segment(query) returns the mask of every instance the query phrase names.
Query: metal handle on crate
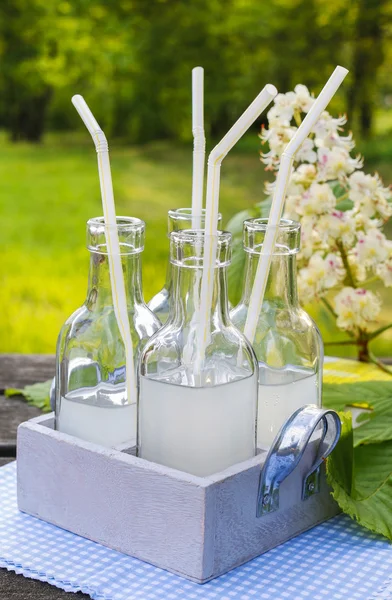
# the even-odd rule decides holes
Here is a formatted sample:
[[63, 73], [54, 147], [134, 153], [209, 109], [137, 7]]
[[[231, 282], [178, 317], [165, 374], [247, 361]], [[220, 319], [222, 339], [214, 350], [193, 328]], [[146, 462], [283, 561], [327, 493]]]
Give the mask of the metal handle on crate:
[[296, 467], [300, 461], [311, 438], [316, 429], [320, 425], [322, 430], [315, 461], [303, 480], [302, 493], [303, 501], [319, 491], [320, 466], [327, 456], [332, 452], [340, 437], [341, 427], [339, 416], [335, 411], [321, 409], [311, 405], [306, 405], [298, 410], [286, 421], [269, 452], [261, 473], [259, 487], [257, 505], [257, 518], [265, 514], [276, 511], [279, 507], [279, 489], [281, 484]]

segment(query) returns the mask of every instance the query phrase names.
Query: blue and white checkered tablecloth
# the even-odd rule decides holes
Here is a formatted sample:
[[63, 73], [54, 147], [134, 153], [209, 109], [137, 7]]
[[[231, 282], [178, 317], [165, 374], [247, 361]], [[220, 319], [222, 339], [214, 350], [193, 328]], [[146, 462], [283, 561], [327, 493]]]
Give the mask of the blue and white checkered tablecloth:
[[88, 593], [94, 600], [313, 600], [379, 600], [392, 599], [392, 547], [386, 540], [363, 529], [345, 516], [339, 516], [234, 570], [204, 585], [195, 584], [172, 574], [82, 538], [49, 524], [19, 512], [16, 503], [16, 473], [15, 462], [0, 468], [0, 566], [30, 578], [42, 580], [67, 591]]

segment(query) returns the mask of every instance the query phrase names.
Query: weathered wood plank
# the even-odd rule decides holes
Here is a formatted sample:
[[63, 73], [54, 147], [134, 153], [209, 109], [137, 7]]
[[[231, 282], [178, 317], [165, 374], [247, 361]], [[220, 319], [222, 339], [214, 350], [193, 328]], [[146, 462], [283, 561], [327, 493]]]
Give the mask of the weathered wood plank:
[[17, 575], [13, 572], [8, 571], [4, 569], [0, 569], [0, 598], [3, 600], [91, 600], [90, 596], [80, 593], [69, 593], [52, 586], [46, 583], [26, 578], [21, 575]]
[[[23, 422], [41, 414], [41, 412], [38, 408], [28, 405], [26, 401], [20, 397], [7, 397], [0, 395], [0, 456], [15, 456], [16, 446], [16, 435], [18, 425]], [[7, 446], [13, 447], [13, 451], [7, 452]]]
[[12, 354], [0, 354], [0, 390], [4, 390], [8, 387], [14, 387], [18, 388], [30, 384], [47, 380], [53, 378], [55, 371], [55, 355], [34, 355]]

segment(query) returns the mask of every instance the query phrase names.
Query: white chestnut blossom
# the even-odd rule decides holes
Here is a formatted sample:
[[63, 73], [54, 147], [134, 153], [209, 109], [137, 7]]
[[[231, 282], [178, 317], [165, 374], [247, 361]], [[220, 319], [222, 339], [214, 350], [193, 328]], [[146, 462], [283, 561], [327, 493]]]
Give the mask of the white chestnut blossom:
[[391, 253], [392, 242], [388, 241], [383, 233], [378, 228], [372, 228], [368, 233], [358, 232], [358, 240], [355, 248], [358, 258], [358, 260], [368, 267], [376, 267], [380, 262], [384, 262], [387, 260]]
[[381, 303], [379, 297], [371, 291], [361, 288], [344, 287], [335, 297], [334, 301], [335, 309], [337, 316], [337, 325], [341, 328], [350, 331], [360, 330], [367, 331], [377, 318], [381, 309]]
[[363, 164], [362, 159], [359, 157], [353, 158], [345, 148], [339, 146], [335, 146], [331, 148], [323, 147], [317, 149], [318, 161], [318, 167], [321, 177], [326, 180], [331, 180], [344, 179], [356, 169], [362, 168]]
[[389, 202], [392, 196], [390, 189], [383, 186], [378, 174], [372, 175], [366, 174], [360, 171], [352, 174], [348, 179], [349, 189], [349, 198], [352, 200], [357, 211], [360, 212], [366, 216], [371, 217], [379, 215], [381, 218], [386, 219], [392, 214], [392, 206]]
[[295, 220], [300, 220], [301, 222], [301, 251], [298, 257], [301, 262], [307, 261], [314, 253], [318, 249], [319, 243], [319, 239], [317, 233], [315, 229], [316, 218], [314, 215], [310, 216], [304, 216], [299, 219], [298, 213], [296, 217], [289, 217]]
[[300, 207], [302, 200], [302, 193], [295, 193], [287, 196], [285, 204], [285, 217], [294, 220], [299, 220], [300, 216]]
[[275, 97], [274, 106], [276, 112], [274, 114], [279, 116], [282, 121], [286, 121], [290, 122], [293, 117], [296, 104], [296, 96], [295, 92], [289, 92], [285, 94], [280, 93]]
[[353, 141], [351, 132], [345, 136], [340, 136], [339, 133], [347, 121], [345, 116], [335, 119], [326, 111], [324, 111], [319, 120], [313, 129], [314, 135], [315, 136], [314, 141], [316, 147], [325, 147], [327, 148], [340, 147], [349, 152], [355, 147], [355, 142]]
[[267, 169], [274, 169], [279, 163], [280, 157], [284, 149], [294, 134], [296, 129], [289, 126], [283, 122], [279, 125], [273, 128], [263, 129], [260, 135], [261, 143], [269, 143], [270, 151], [261, 155], [262, 162], [267, 165]]
[[[296, 155], [290, 180], [287, 185], [284, 217], [301, 221], [301, 250], [298, 256], [298, 285], [301, 301], [307, 303], [319, 299], [328, 294], [337, 316], [337, 326], [352, 333], [356, 340], [373, 328], [381, 309], [381, 297], [366, 289], [367, 282], [377, 279], [387, 286], [392, 288], [392, 241], [388, 240], [382, 231], [382, 227], [392, 214], [392, 194], [390, 188], [385, 186], [378, 174], [370, 175], [362, 171], [363, 158], [351, 155], [355, 145], [351, 132], [345, 132], [346, 116], [333, 117], [325, 110]], [[291, 92], [278, 95], [268, 114], [268, 127], [262, 130], [261, 139], [266, 151], [260, 156], [267, 169], [277, 173], [282, 153], [297, 130], [298, 124], [306, 115], [314, 103], [314, 98], [306, 86], [299, 85]], [[269, 182], [265, 187], [267, 196], [273, 195], [276, 182]]]
[[336, 204], [336, 199], [331, 188], [328, 184], [312, 183], [308, 189], [302, 194], [302, 198], [298, 210], [300, 215], [324, 214], [333, 210]]
[[305, 85], [299, 84], [294, 87], [295, 97], [295, 108], [301, 112], [305, 113], [309, 112], [309, 111], [313, 104], [315, 100], [311, 95], [308, 89]]
[[307, 266], [303, 268], [299, 271], [298, 278], [298, 286], [300, 296], [303, 302], [307, 302], [333, 287], [343, 280], [345, 273], [341, 259], [337, 254], [329, 253], [324, 259], [321, 253], [316, 253], [311, 256]]
[[314, 144], [311, 139], [307, 138], [303, 143], [299, 149], [296, 155], [296, 160], [299, 161], [311, 163], [315, 163], [317, 160], [317, 154], [314, 148]]
[[292, 175], [290, 185], [294, 183], [298, 185], [307, 186], [311, 184], [317, 177], [318, 172], [316, 166], [313, 164], [309, 164], [305, 163], [299, 165]]
[[378, 264], [376, 267], [376, 272], [377, 274], [383, 282], [386, 287], [392, 287], [392, 257], [386, 261], [386, 262]]
[[354, 279], [359, 283], [363, 283], [367, 278], [367, 273], [368, 271], [366, 265], [359, 259], [358, 254], [355, 249], [354, 249], [349, 252], [347, 257], [350, 268], [351, 273]]
[[333, 242], [340, 241], [345, 247], [349, 246], [354, 242], [356, 229], [355, 228], [355, 221], [345, 212], [337, 210], [333, 210], [328, 214], [321, 215], [317, 223], [316, 228], [321, 240], [325, 243], [331, 244]]
[[316, 140], [320, 140], [322, 141], [331, 134], [336, 134], [343, 129], [347, 122], [347, 118], [345, 116], [341, 116], [337, 118], [333, 118], [326, 110], [321, 115], [318, 121], [313, 128], [313, 132]]

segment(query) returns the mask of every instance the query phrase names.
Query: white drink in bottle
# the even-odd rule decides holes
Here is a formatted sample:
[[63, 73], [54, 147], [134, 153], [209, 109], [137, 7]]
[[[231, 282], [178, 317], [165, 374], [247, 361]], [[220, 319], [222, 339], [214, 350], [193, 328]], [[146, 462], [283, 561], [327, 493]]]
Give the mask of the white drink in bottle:
[[254, 353], [246, 339], [232, 324], [228, 315], [226, 272], [229, 261], [231, 235], [226, 232], [219, 232], [216, 264], [213, 268], [214, 293], [209, 323], [209, 337], [201, 372], [195, 370], [198, 314], [204, 246], [204, 230], [194, 230], [171, 233], [171, 259], [174, 277], [173, 305], [165, 326], [148, 341], [141, 357], [138, 420], [138, 456], [201, 477], [218, 472], [254, 456], [256, 451], [256, 427], [258, 368]]
[[110, 447], [134, 443], [134, 436], [130, 436], [130, 431], [136, 431], [136, 403], [128, 404], [126, 400], [126, 391], [125, 387], [102, 384], [94, 388], [85, 388], [68, 393], [66, 397], [62, 397], [57, 420], [57, 425], [59, 430], [87, 441]]
[[[56, 397], [55, 426], [57, 430], [107, 447], [136, 444], [136, 398], [127, 398], [126, 381], [125, 349], [114, 311], [104, 221], [102, 217], [90, 219], [87, 224], [87, 239], [90, 256], [89, 282], [86, 301], [64, 324], [59, 335], [56, 359]], [[144, 303], [141, 284], [141, 255], [144, 245], [144, 221], [129, 217], [117, 217], [117, 228], [121, 252], [120, 257], [127, 293], [127, 303], [130, 331], [133, 343], [135, 364], [145, 341], [160, 327], [160, 322]]]
[[142, 457], [148, 460], [157, 461], [168, 466], [200, 476], [205, 476], [221, 471], [230, 466], [247, 459], [254, 454], [254, 434], [256, 406], [255, 381], [256, 374], [247, 378], [225, 384], [201, 388], [170, 384], [145, 377], [141, 377], [141, 395], [143, 399], [140, 405], [140, 436], [143, 441], [142, 450]]
[[[297, 222], [282, 219], [278, 228], [276, 245], [272, 258], [270, 271], [253, 345], [259, 364], [258, 423], [257, 443], [260, 448], [268, 450], [285, 422], [299, 408], [307, 404], [321, 405], [321, 385], [323, 350], [321, 337], [315, 324], [306, 312], [300, 307], [297, 296], [296, 275], [296, 255], [299, 251], [300, 233], [300, 226]], [[231, 317], [235, 325], [243, 332], [248, 312], [250, 296], [260, 255], [262, 251], [267, 219], [251, 219], [244, 222], [244, 247], [246, 254], [246, 266], [242, 297], [240, 303], [231, 312]]]
[[259, 364], [258, 413], [258, 421], [257, 444], [260, 449], [269, 449], [284, 422], [298, 409], [305, 404], [318, 404], [318, 395], [317, 376], [313, 373], [299, 368], [269, 369]]

